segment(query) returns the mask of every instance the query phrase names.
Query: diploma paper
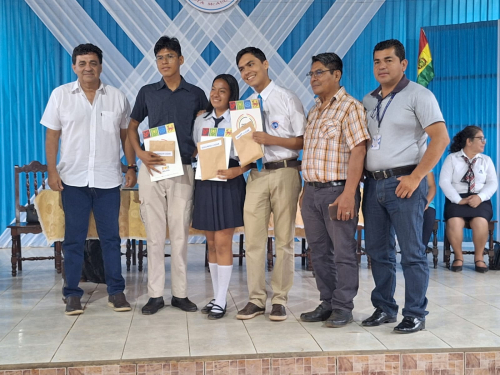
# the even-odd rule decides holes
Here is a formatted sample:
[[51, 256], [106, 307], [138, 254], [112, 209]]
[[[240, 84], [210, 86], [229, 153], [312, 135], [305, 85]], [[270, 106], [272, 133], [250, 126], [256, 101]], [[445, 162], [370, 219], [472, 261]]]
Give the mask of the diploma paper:
[[[233, 133], [245, 125], [252, 124], [255, 131], [263, 131], [263, 121], [262, 114], [260, 106], [260, 99], [253, 99], [251, 100], [246, 100], [234, 101], [230, 102], [230, 108], [231, 122]], [[264, 147], [265, 146], [261, 145], [262, 150], [264, 153]], [[235, 155], [239, 155], [236, 149], [235, 151]]]
[[[175, 162], [172, 164], [166, 164], [155, 166], [160, 172], [159, 173], [152, 171], [153, 175], [150, 176], [152, 182], [179, 176], [184, 175], [184, 172], [178, 144], [174, 124], [170, 123], [171, 124], [163, 125], [143, 131], [144, 145], [146, 151], [151, 151], [151, 141], [171, 141], [175, 142], [175, 147], [174, 154]], [[163, 157], [168, 155], [159, 155]], [[152, 152], [159, 153], [154, 151]]]
[[202, 168], [201, 172], [202, 180], [208, 180], [216, 177], [219, 169], [225, 169], [226, 165], [225, 154], [225, 145], [224, 138], [215, 138], [217, 139], [199, 142], [197, 145], [198, 151], [198, 159], [199, 163]]
[[[229, 164], [229, 160], [232, 142], [231, 133], [232, 135], [232, 129], [220, 128], [203, 128], [202, 131], [201, 142], [209, 140], [213, 140], [217, 138], [223, 137], [225, 145], [225, 168], [220, 169], [227, 169]], [[198, 163], [195, 176], [195, 179], [200, 180], [202, 179], [202, 168], [201, 164], [198, 158]], [[215, 177], [210, 179], [212, 181], [228, 181], [225, 179], [220, 179]]]

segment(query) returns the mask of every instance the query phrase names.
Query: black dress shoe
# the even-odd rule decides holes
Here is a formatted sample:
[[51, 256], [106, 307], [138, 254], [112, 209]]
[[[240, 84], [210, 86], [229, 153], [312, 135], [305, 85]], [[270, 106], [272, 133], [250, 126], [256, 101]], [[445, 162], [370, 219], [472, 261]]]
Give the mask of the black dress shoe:
[[300, 315], [300, 319], [305, 322], [317, 322], [324, 321], [329, 318], [332, 312], [332, 309], [325, 308], [321, 303], [314, 311], [307, 312]]
[[226, 302], [226, 306], [223, 308], [220, 306], [216, 304], [213, 304], [212, 308], [208, 314], [208, 319], [211, 320], [215, 320], [220, 319], [225, 315], [226, 311], [227, 303]]
[[365, 326], [379, 326], [380, 324], [387, 323], [391, 323], [396, 322], [398, 316], [394, 315], [390, 315], [386, 313], [381, 309], [377, 308], [373, 314], [368, 318], [362, 321], [362, 325]]
[[209, 314], [209, 313], [214, 305], [215, 299], [213, 299], [199, 311], [204, 314]]
[[66, 307], [65, 308], [65, 314], [68, 315], [78, 315], [83, 313], [83, 310], [79, 296], [70, 296], [65, 298]]
[[155, 298], [150, 298], [145, 306], [143, 306], [142, 310], [142, 314], [147, 315], [152, 315], [158, 312], [158, 310], [162, 309], [164, 306], [164, 302], [163, 297], [159, 297]]
[[197, 311], [197, 306], [186, 297], [184, 298], [180, 298], [173, 296], [171, 301], [171, 305], [180, 309], [187, 312], [193, 312]]
[[345, 326], [353, 321], [353, 316], [351, 311], [347, 311], [338, 309], [333, 309], [331, 314], [329, 318], [327, 320], [326, 318], [325, 326], [332, 328], [337, 328]]
[[414, 317], [404, 317], [401, 323], [397, 325], [394, 329], [394, 332], [399, 333], [405, 333], [403, 334], [417, 332], [421, 330], [425, 329], [425, 320]]

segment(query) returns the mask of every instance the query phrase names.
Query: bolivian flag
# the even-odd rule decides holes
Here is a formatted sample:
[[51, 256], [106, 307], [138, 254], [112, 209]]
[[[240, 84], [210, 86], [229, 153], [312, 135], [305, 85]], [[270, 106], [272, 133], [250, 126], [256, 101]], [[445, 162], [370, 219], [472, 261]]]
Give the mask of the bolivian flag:
[[417, 78], [417, 82], [425, 87], [427, 87], [430, 82], [434, 77], [434, 70], [433, 66], [431, 53], [427, 39], [422, 27], [420, 31], [419, 50], [418, 65]]

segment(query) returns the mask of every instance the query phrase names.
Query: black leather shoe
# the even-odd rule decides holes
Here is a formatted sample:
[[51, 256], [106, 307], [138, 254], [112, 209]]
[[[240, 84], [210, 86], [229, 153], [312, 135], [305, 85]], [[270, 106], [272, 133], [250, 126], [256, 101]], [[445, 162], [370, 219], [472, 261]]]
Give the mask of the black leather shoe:
[[337, 328], [345, 326], [353, 321], [353, 316], [351, 311], [347, 311], [338, 309], [333, 309], [331, 314], [329, 318], [327, 320], [326, 318], [325, 326], [328, 327], [333, 328]]
[[313, 311], [308, 312], [300, 314], [300, 319], [305, 322], [317, 322], [324, 321], [329, 318], [332, 312], [332, 309], [328, 309], [326, 308], [321, 304]]
[[213, 299], [199, 311], [204, 314], [209, 314], [211, 310], [214, 305], [215, 299]]
[[215, 320], [220, 319], [225, 315], [226, 311], [227, 304], [226, 302], [226, 306], [223, 308], [220, 306], [216, 304], [213, 304], [211, 311], [208, 314], [208, 319], [211, 320]]
[[147, 315], [152, 315], [158, 312], [158, 310], [162, 309], [164, 306], [164, 302], [163, 297], [159, 297], [155, 298], [150, 298], [145, 306], [143, 306], [142, 310], [142, 314]]
[[65, 310], [65, 314], [68, 315], [78, 315], [83, 313], [83, 310], [79, 296], [70, 296], [65, 298], [66, 307]]
[[396, 314], [393, 316], [386, 313], [381, 309], [377, 308], [373, 314], [368, 318], [362, 321], [362, 325], [365, 326], [378, 326], [384, 323], [391, 323], [396, 322], [397, 318]]
[[173, 296], [171, 301], [171, 305], [180, 309], [187, 312], [193, 312], [197, 311], [197, 306], [186, 297], [187, 298], [180, 298]]
[[425, 320], [414, 317], [404, 317], [401, 323], [397, 325], [394, 329], [394, 332], [398, 333], [402, 333], [404, 334], [417, 332], [421, 330], [425, 329]]

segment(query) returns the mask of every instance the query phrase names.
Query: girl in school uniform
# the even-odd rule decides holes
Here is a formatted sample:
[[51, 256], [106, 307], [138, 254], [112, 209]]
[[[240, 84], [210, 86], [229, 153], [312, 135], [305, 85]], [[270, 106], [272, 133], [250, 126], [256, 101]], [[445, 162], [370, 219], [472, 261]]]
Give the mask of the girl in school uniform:
[[[233, 263], [232, 242], [235, 228], [243, 226], [243, 210], [246, 185], [243, 174], [249, 167], [241, 168], [234, 154], [234, 149], [232, 145], [228, 169], [218, 171], [218, 178], [227, 180], [224, 181], [197, 180], [195, 187], [194, 208], [192, 226], [196, 229], [205, 231], [208, 247], [208, 256], [210, 272], [213, 286], [214, 298], [200, 311], [208, 315], [208, 319], [213, 320], [222, 318], [226, 311], [226, 297], [232, 271]], [[202, 128], [231, 128], [229, 102], [239, 100], [239, 89], [237, 81], [231, 74], [221, 74], [214, 78], [210, 94], [210, 101], [205, 113], [197, 117], [193, 131], [193, 137], [195, 144], [201, 141]]]

